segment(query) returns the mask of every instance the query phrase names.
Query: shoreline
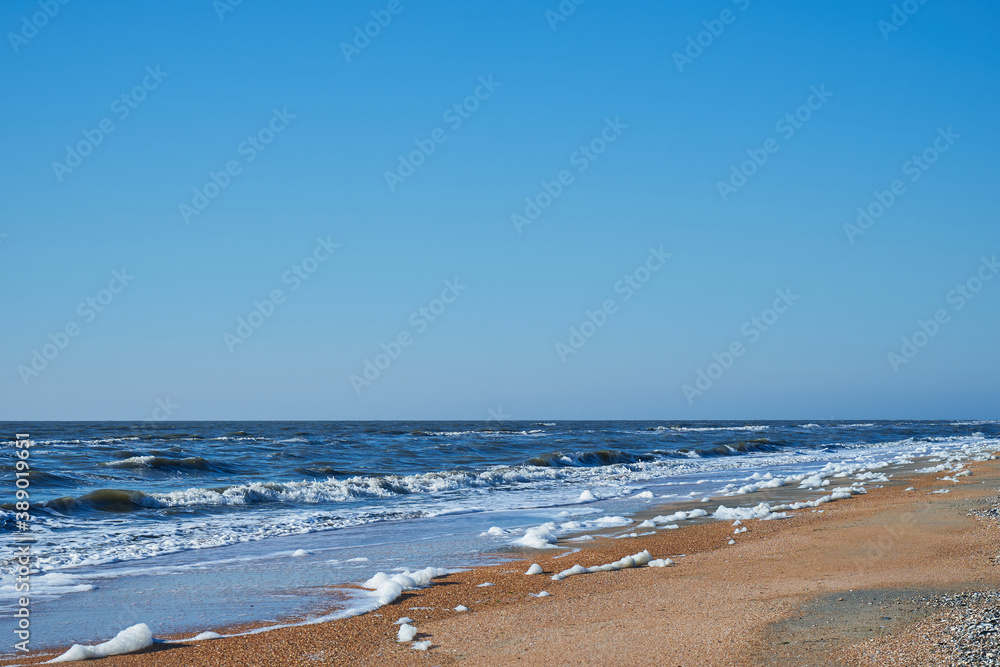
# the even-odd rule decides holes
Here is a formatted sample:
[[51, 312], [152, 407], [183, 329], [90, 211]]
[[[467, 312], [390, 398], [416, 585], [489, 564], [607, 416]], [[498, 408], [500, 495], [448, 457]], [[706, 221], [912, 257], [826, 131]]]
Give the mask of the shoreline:
[[[967, 462], [972, 475], [957, 482], [940, 480], [941, 473], [893, 472], [892, 481], [864, 495], [792, 513], [783, 520], [744, 520], [747, 532], [733, 536], [733, 521], [715, 520], [635, 538], [611, 538], [594, 531], [595, 541], [560, 544], [581, 551], [552, 553], [524, 549], [523, 560], [476, 568], [435, 579], [431, 587], [404, 592], [398, 600], [375, 611], [351, 618], [195, 643], [179, 643], [176, 635], [142, 652], [101, 659], [107, 665], [163, 665], [312, 664], [328, 660], [340, 665], [399, 664], [551, 664], [550, 650], [583, 658], [597, 650], [604, 664], [637, 664], [668, 657], [677, 664], [762, 664], [758, 657], [768, 654], [771, 664], [805, 632], [787, 626], [797, 611], [829, 594], [882, 587], [948, 592], [990, 585], [987, 543], [996, 557], [996, 540], [981, 530], [956, 529], [955, 504], [979, 502], [998, 493], [1000, 461]], [[578, 563], [588, 568], [648, 549], [655, 558], [674, 558], [676, 567], [638, 568], [551, 580], [551, 575]], [[422, 652], [395, 641], [397, 617], [413, 617], [419, 640], [431, 640], [430, 650]], [[0, 661], [0, 665], [35, 664], [61, 654], [60, 650]], [[872, 637], [861, 637], [857, 643], [815, 641], [804, 650], [813, 651], [821, 644], [836, 654]], [[715, 643], [706, 638], [704, 628], [730, 628]], [[921, 553], [947, 559], [947, 568], [920, 560]], [[546, 574], [526, 576], [524, 572], [531, 563], [540, 563]], [[979, 550], [955, 549], [965, 541]], [[544, 590], [552, 595], [545, 598], [530, 597]], [[457, 605], [465, 605], [471, 611], [455, 612]], [[647, 628], [654, 619], [661, 629]], [[953, 493], [932, 493], [946, 487]], [[595, 651], [578, 653], [583, 645]]]

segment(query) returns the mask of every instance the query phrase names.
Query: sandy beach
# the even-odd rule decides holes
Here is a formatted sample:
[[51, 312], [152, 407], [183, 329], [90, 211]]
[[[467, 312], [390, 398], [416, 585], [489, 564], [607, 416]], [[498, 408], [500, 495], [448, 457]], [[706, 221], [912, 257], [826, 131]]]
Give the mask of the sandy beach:
[[[997, 602], [986, 593], [996, 589], [996, 558], [1000, 550], [996, 511], [1000, 462], [993, 460], [968, 465], [972, 473], [956, 482], [939, 479], [944, 473], [902, 476], [861, 496], [791, 513], [785, 520], [742, 522], [747, 531], [737, 534], [729, 521], [712, 521], [638, 538], [598, 539], [566, 557], [564, 551], [525, 552], [524, 560], [443, 576], [428, 588], [407, 592], [393, 604], [351, 619], [197, 643], [161, 643], [142, 653], [105, 658], [99, 663], [116, 666], [229, 665], [540, 665], [563, 664], [626, 665], [905, 665], [954, 664], [951, 653], [963, 650], [961, 637], [949, 636], [942, 624], [954, 628], [954, 614]], [[551, 580], [551, 576], [578, 563], [587, 567], [611, 562], [644, 550], [677, 563], [665, 568], [642, 567]], [[431, 641], [426, 652], [396, 641], [397, 618], [411, 617], [419, 641]], [[959, 605], [939, 597], [974, 591], [983, 594]], [[56, 655], [49, 652], [18, 663], [35, 664]], [[539, 563], [545, 574], [525, 576], [530, 564]]]

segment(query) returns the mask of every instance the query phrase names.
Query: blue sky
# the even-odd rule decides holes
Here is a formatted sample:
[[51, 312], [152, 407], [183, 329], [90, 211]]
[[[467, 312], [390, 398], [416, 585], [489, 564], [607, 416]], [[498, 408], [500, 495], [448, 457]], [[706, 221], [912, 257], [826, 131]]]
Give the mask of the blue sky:
[[[999, 8], [986, 0], [840, 3], [686, 2], [300, 2], [59, 3], [5, 2], [0, 17], [3, 145], [0, 255], [6, 325], [0, 335], [0, 419], [298, 419], [539, 418], [998, 418], [1000, 284], [990, 261], [1000, 250], [996, 219]], [[866, 229], [848, 230], [862, 208], [877, 212], [892, 201]]]

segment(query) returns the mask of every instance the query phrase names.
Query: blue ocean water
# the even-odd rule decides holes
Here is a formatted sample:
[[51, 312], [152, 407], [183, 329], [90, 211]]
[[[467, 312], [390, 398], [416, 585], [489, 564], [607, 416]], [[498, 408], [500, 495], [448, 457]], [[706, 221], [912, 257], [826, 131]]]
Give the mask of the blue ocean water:
[[[100, 609], [116, 623], [161, 619], [157, 632], [182, 631], [226, 623], [275, 620], [329, 605], [319, 587], [365, 579], [377, 570], [433, 565], [464, 566], [502, 557], [527, 527], [562, 518], [626, 517], [654, 504], [712, 498], [706, 507], [756, 504], [745, 484], [764, 475], [809, 475], [831, 464], [880, 471], [916, 457], [966, 457], [1000, 449], [1000, 421], [766, 422], [455, 422], [213, 422], [161, 423], [87, 422], [5, 423], [6, 439], [16, 432], [31, 434], [31, 531], [34, 538], [36, 614], [51, 621], [41, 636], [50, 643], [108, 638], [81, 618], [80, 609]], [[0, 536], [11, 544], [15, 532], [12, 446], [0, 460], [6, 483], [0, 494]], [[5, 549], [0, 564], [0, 608], [13, 601], [13, 549]], [[197, 616], [175, 610], [191, 599], [193, 583], [206, 606]], [[141, 610], [114, 607], [122, 596], [148, 601]], [[275, 558], [283, 563], [280, 576], [274, 575]], [[165, 590], [178, 591], [176, 603]]]

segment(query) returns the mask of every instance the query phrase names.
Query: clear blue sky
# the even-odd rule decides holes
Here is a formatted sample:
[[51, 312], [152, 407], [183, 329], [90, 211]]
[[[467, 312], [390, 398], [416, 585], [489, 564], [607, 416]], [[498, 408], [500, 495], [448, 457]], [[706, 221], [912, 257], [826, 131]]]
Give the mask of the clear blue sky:
[[[0, 236], [5, 325], [0, 336], [0, 419], [145, 419], [169, 415], [174, 419], [331, 419], [504, 418], [878, 418], [998, 417], [1000, 276], [967, 300], [952, 290], [996, 271], [981, 263], [1000, 251], [997, 222], [999, 7], [988, 0], [929, 1], [904, 19], [888, 2], [583, 2], [562, 22], [557, 0], [510, 3], [411, 1], [281, 3], [246, 0], [234, 7], [206, 0], [159, 3], [12, 0], [3, 4], [0, 85], [3, 89]], [[844, 230], [898, 178], [901, 195], [861, 235]], [[282, 302], [248, 338], [236, 326], [276, 290]], [[546, 181], [557, 195], [531, 224], [517, 224]], [[903, 344], [939, 311], [943, 321], [918, 349]], [[412, 173], [398, 162], [419, 144], [435, 148]], [[754, 156], [768, 158], [743, 184], [730, 170]], [[589, 338], [571, 338], [591, 311], [602, 324]], [[213, 174], [228, 185], [204, 202], [197, 198]], [[400, 336], [411, 343], [394, 358], [375, 356]], [[781, 314], [766, 312], [787, 288], [794, 298]], [[367, 385], [365, 360], [387, 366]], [[730, 363], [723, 353], [735, 344], [744, 351]], [[934, 164], [912, 164], [927, 148]]]

